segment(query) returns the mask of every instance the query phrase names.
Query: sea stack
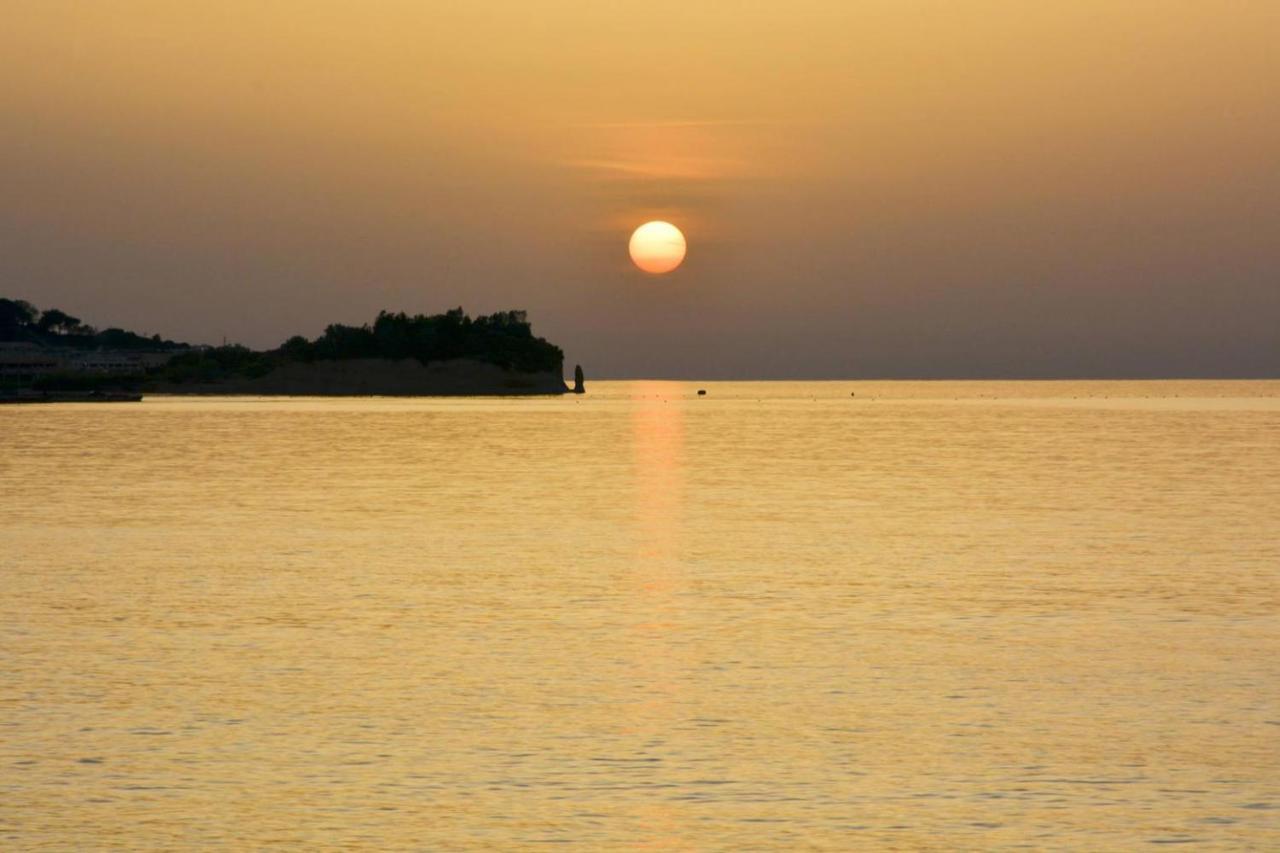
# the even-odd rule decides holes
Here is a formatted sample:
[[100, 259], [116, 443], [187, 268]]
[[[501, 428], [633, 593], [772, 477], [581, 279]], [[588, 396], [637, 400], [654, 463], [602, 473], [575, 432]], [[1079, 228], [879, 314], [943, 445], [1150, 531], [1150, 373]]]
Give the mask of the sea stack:
[[581, 365], [575, 365], [574, 378], [574, 384], [573, 393], [577, 394], [581, 394], [585, 393], [584, 378], [584, 374]]

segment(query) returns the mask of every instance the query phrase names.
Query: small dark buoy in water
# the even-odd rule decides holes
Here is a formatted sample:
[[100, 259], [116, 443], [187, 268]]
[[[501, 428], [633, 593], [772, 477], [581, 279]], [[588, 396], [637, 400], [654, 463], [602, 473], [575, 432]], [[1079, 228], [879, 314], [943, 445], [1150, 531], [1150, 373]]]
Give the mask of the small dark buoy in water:
[[696, 392], [698, 396], [706, 396], [707, 392], [705, 389], [700, 389]]
[[575, 385], [574, 383], [573, 393], [577, 394], [581, 394], [585, 393], [584, 377], [584, 373], [580, 365], [575, 365], [574, 378]]

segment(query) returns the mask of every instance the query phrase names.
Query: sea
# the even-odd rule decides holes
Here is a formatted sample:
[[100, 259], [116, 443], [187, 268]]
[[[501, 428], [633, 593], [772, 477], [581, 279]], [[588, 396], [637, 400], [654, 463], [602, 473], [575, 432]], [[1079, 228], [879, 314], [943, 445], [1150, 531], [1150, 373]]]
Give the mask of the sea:
[[344, 849], [894, 850], [1280, 848], [1280, 382], [588, 382], [586, 395], [549, 398], [146, 398], [142, 403], [0, 406], [0, 849]]

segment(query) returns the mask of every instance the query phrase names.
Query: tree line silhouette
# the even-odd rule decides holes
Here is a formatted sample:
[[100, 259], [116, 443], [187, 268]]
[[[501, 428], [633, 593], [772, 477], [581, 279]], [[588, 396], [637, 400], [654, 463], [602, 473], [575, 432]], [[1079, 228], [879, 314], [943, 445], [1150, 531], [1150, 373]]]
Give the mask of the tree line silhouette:
[[459, 307], [437, 315], [411, 315], [381, 311], [373, 323], [356, 326], [331, 323], [315, 341], [295, 335], [273, 350], [258, 352], [236, 345], [193, 350], [176, 355], [163, 370], [163, 378], [172, 382], [212, 381], [231, 376], [259, 377], [283, 363], [362, 359], [415, 359], [423, 363], [465, 358], [493, 364], [505, 369], [526, 372], [538, 372], [562, 369], [563, 350], [542, 338], [534, 336], [525, 311], [507, 311], [471, 318]]
[[[424, 364], [453, 359], [472, 359], [522, 373], [561, 370], [564, 356], [560, 348], [534, 335], [525, 311], [505, 311], [470, 318], [460, 307], [435, 315], [380, 312], [372, 324], [356, 325], [330, 324], [316, 340], [294, 335], [274, 350], [258, 351], [239, 345], [193, 347], [154, 336], [149, 338], [116, 328], [99, 331], [59, 309], [41, 311], [23, 300], [0, 299], [0, 341], [20, 341], [51, 347], [164, 351], [176, 351], [166, 364], [149, 371], [146, 380], [172, 383], [215, 382], [226, 378], [263, 376], [284, 363], [363, 359], [415, 359]], [[62, 377], [50, 381], [65, 383], [72, 380]], [[83, 385], [88, 376], [74, 380]], [[139, 380], [131, 379], [125, 384], [136, 385]]]
[[82, 350], [101, 349], [144, 351], [161, 351], [179, 349], [187, 345], [162, 338], [158, 335], [147, 337], [115, 327], [100, 330], [61, 310], [53, 308], [42, 311], [25, 300], [0, 298], [0, 342], [23, 342], [49, 347], [63, 347]]
[[543, 338], [534, 337], [525, 311], [506, 311], [470, 318], [460, 307], [435, 315], [411, 315], [381, 311], [373, 323], [360, 326], [330, 325], [320, 337], [311, 342], [299, 335], [289, 339], [276, 351], [286, 359], [304, 361], [367, 358], [400, 359], [414, 358], [424, 363], [453, 359], [468, 358], [491, 363], [509, 369], [531, 372], [559, 369], [563, 361], [563, 351]]

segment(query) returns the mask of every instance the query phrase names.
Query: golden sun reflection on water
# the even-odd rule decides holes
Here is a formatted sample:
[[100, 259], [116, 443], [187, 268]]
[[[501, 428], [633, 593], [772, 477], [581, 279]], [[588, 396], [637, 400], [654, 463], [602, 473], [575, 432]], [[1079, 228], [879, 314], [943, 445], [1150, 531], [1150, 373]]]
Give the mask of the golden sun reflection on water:
[[[683, 445], [683, 409], [678, 403], [683, 386], [673, 382], [644, 381], [634, 383], [631, 389], [637, 549], [634, 565], [635, 647], [639, 653], [633, 661], [636, 684], [647, 697], [638, 704], [630, 733], [659, 752], [669, 744], [677, 718], [676, 706], [680, 691], [679, 674], [687, 668], [674, 641], [681, 631], [677, 597], [683, 588], [679, 544], [682, 523], [683, 483], [681, 472]], [[639, 810], [636, 818], [654, 827], [654, 832], [642, 846], [655, 848], [682, 847], [687, 843], [682, 822], [668, 802], [654, 799]]]
[[646, 591], [671, 593], [678, 578], [678, 543], [682, 521], [683, 483], [682, 473], [683, 451], [683, 407], [680, 400], [682, 387], [679, 383], [646, 381], [634, 383], [632, 422], [636, 487], [636, 520], [643, 541], [639, 551], [642, 586]]

